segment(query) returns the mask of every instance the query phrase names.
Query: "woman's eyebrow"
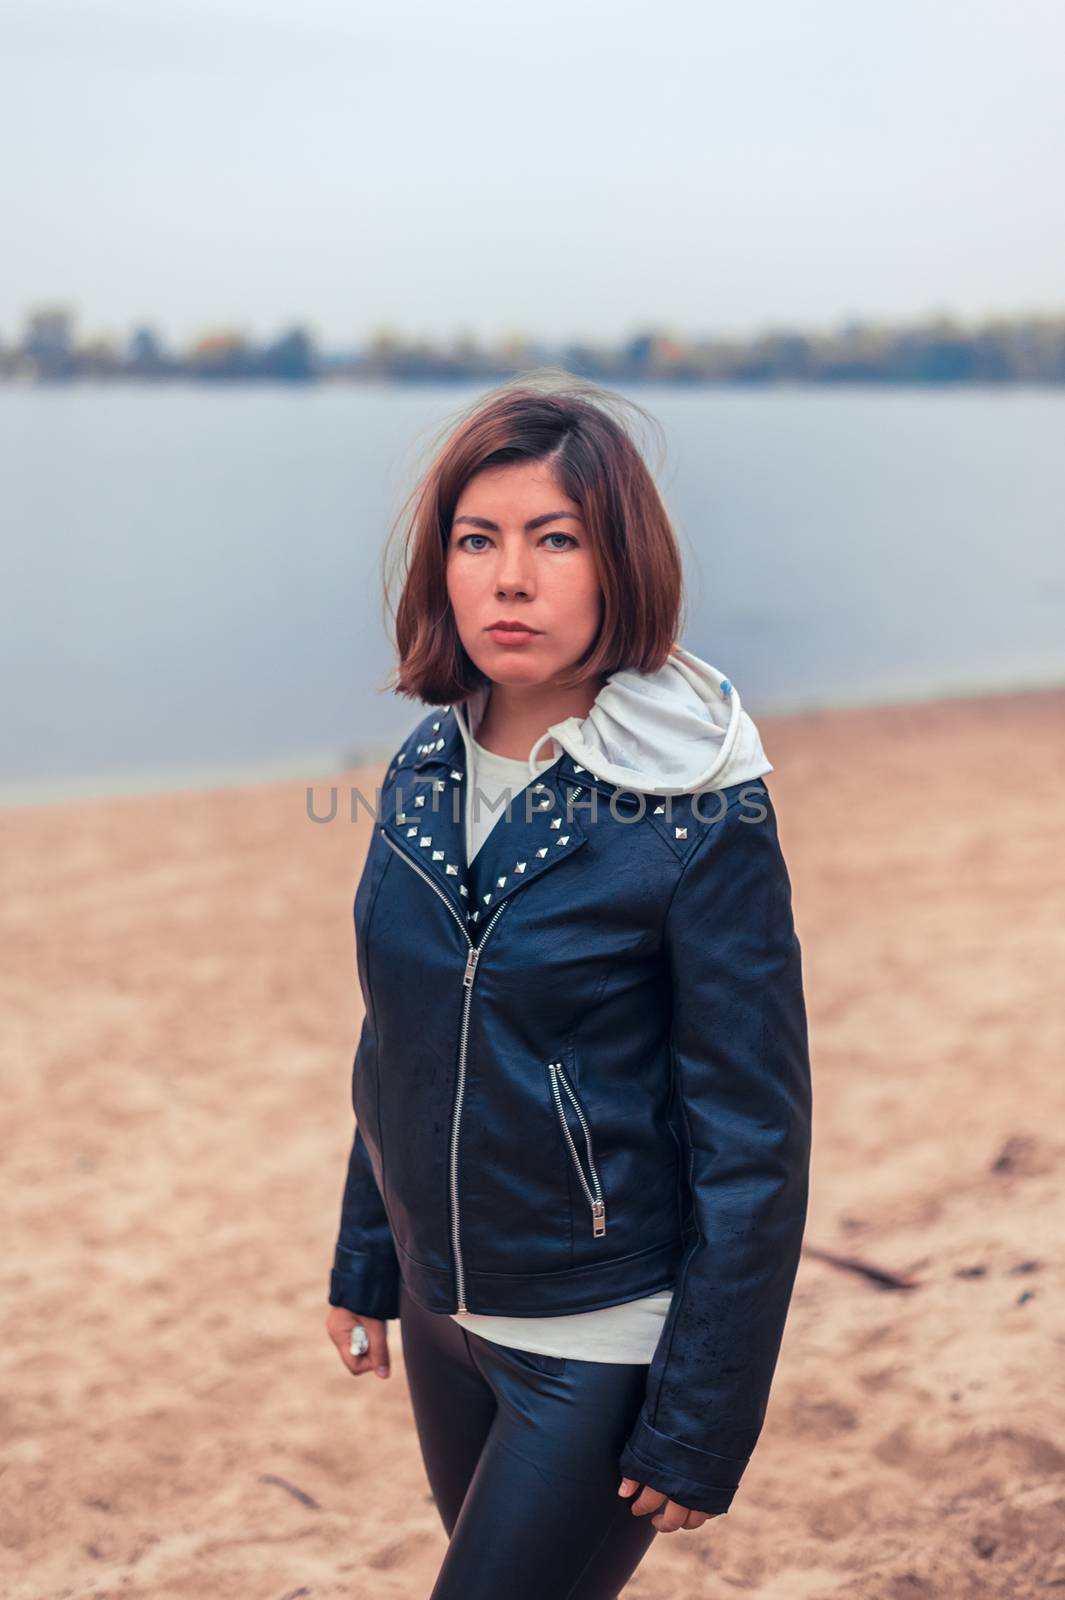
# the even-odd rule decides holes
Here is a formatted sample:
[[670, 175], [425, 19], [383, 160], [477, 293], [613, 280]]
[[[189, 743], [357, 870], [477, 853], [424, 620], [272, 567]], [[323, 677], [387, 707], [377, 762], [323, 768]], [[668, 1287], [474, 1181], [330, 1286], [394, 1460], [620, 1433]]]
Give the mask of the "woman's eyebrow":
[[[524, 526], [524, 531], [532, 531], [546, 523], [565, 518], [576, 520], [581, 520], [578, 514], [565, 511], [556, 511], [537, 516], [526, 522]], [[471, 515], [465, 515], [454, 518], [452, 526], [462, 523], [467, 523], [489, 531], [500, 531], [498, 525], [488, 519]]]

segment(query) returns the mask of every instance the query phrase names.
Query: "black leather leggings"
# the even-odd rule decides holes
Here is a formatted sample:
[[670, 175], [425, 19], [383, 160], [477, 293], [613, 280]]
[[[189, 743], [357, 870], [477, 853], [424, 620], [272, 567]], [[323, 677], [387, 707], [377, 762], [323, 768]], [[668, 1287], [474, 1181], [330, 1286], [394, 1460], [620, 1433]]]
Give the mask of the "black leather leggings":
[[433, 1497], [451, 1542], [428, 1600], [615, 1600], [656, 1536], [650, 1513], [638, 1517], [616, 1492], [622, 1476], [617, 1459], [643, 1402], [648, 1365], [605, 1363], [540, 1355], [505, 1346], [465, 1330], [447, 1314], [425, 1311], [401, 1287], [399, 1315], [403, 1355], [419, 1442]]

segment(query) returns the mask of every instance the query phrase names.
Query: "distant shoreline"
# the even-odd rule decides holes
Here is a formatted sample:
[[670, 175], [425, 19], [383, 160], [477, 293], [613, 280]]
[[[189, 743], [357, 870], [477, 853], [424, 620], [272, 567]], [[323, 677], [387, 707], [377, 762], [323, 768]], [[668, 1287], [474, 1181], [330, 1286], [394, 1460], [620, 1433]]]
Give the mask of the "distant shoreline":
[[415, 338], [387, 328], [348, 350], [324, 350], [306, 323], [291, 324], [272, 339], [258, 341], [236, 325], [209, 329], [181, 348], [170, 347], [153, 325], [139, 325], [124, 339], [110, 331], [79, 336], [74, 308], [63, 304], [36, 307], [27, 314], [24, 335], [9, 345], [0, 340], [0, 382], [36, 385], [85, 381], [157, 384], [183, 380], [219, 384], [276, 383], [298, 387], [325, 382], [491, 384], [549, 371], [609, 385], [656, 383], [756, 387], [778, 384], [813, 386], [861, 383], [880, 386], [1065, 385], [1065, 312], [1032, 312], [965, 322], [946, 313], [892, 322], [854, 317], [828, 330], [773, 326], [747, 337], [695, 334], [650, 326], [613, 341], [574, 338], [553, 343], [519, 333], [494, 341], [469, 336], [456, 341]]
[[[324, 389], [434, 387], [444, 389], [492, 385], [520, 377], [522, 369], [503, 369], [485, 372], [451, 373], [424, 371], [401, 373], [322, 373], [300, 378], [274, 374], [196, 372], [188, 369], [164, 374], [125, 372], [80, 374], [59, 378], [0, 372], [0, 390], [23, 392], [130, 389], [168, 391], [176, 389], [257, 390], [269, 388], [295, 392]], [[709, 376], [672, 372], [609, 372], [588, 368], [571, 368], [574, 375], [608, 386], [633, 389], [659, 387], [698, 392], [717, 390], [758, 393], [770, 391], [821, 390], [921, 391], [952, 393], [962, 390], [997, 393], [1004, 391], [1065, 389], [1065, 370], [1041, 375], [1017, 374], [958, 376], [927, 376], [861, 372], [832, 372], [804, 377], [786, 373]]]

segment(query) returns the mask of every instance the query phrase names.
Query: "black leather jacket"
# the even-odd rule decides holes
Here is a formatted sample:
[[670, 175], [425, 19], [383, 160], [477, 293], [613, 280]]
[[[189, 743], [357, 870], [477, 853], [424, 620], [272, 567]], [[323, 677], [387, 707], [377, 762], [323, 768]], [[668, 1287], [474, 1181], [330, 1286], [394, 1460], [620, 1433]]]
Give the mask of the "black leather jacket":
[[431, 710], [390, 762], [368, 851], [354, 903], [358, 975], [366, 1010], [352, 1072], [356, 1120], [328, 1300], [377, 1319], [398, 1316], [398, 1278], [426, 1309], [520, 1315], [576, 1313], [676, 1287], [649, 1373], [645, 1402], [619, 1460], [619, 1471], [701, 1511], [726, 1512], [762, 1427], [796, 1272], [807, 1211], [812, 1094], [800, 954], [773, 806], [764, 779], [679, 798], [636, 794], [599, 780], [566, 753], [515, 797], [467, 868], [464, 829], [465, 746], [452, 707]]

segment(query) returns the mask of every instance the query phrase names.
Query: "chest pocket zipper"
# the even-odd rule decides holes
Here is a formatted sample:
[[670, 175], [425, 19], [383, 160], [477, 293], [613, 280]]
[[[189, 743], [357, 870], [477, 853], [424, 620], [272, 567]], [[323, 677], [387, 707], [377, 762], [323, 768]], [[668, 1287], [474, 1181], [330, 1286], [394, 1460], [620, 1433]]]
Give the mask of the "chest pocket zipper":
[[[561, 1062], [548, 1063], [553, 1095], [562, 1129], [579, 1179], [592, 1211], [594, 1237], [603, 1236], [606, 1230], [605, 1205], [595, 1161], [589, 1126], [582, 1107], [566, 1075]], [[588, 1165], [592, 1181], [590, 1186], [583, 1169], [566, 1116], [560, 1090], [560, 1083], [573, 1106], [582, 1127], [587, 1151]]]

